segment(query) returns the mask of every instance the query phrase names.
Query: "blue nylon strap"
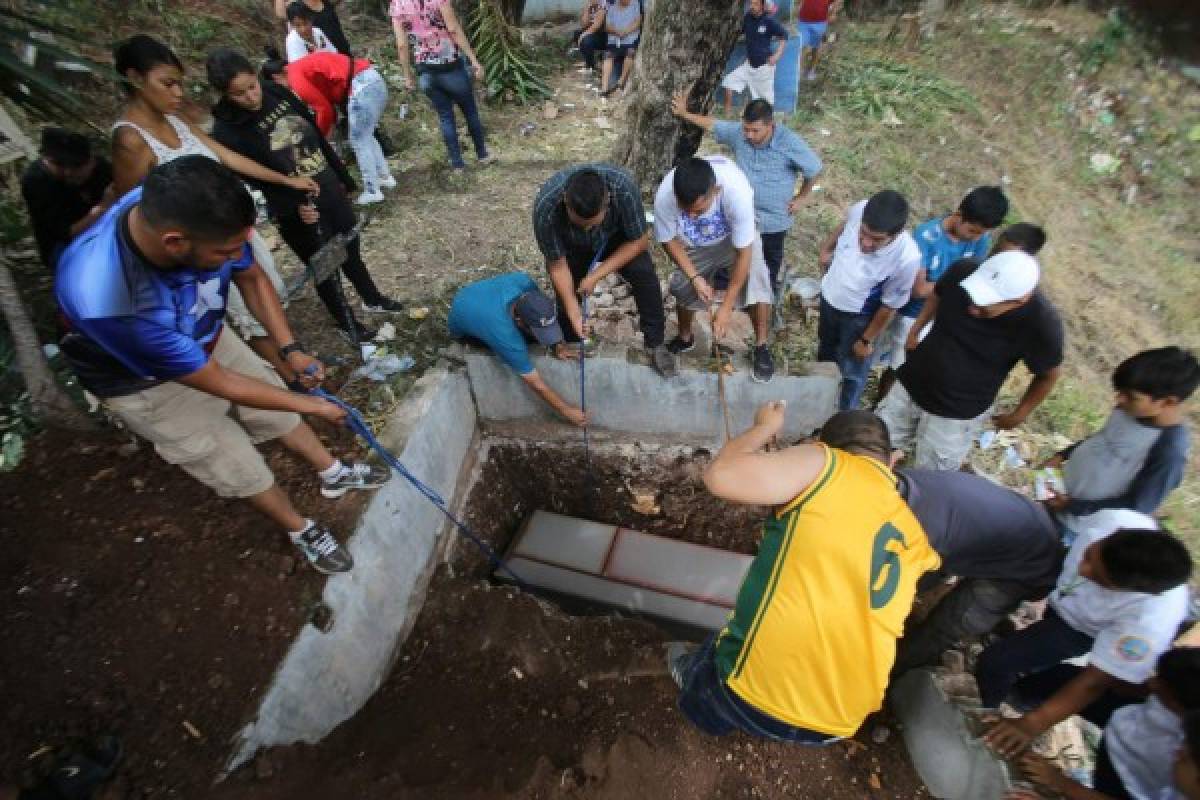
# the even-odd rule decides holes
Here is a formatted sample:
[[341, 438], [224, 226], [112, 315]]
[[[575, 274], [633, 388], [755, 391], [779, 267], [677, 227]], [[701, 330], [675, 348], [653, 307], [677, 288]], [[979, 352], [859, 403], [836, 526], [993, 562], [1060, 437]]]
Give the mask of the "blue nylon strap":
[[492, 547], [449, 510], [446, 502], [437, 491], [427, 485], [409, 471], [402, 462], [382, 445], [374, 435], [359, 411], [339, 398], [317, 387], [311, 393], [338, 406], [347, 412], [346, 424], [349, 429], [362, 438], [373, 451], [390, 467], [398, 473], [434, 505], [455, 526], [457, 530], [485, 556], [497, 572], [504, 572], [523, 590], [530, 591], [531, 587], [503, 563]]
[[[588, 424], [584, 424], [582, 433], [587, 483], [585, 490], [586, 501], [590, 515], [594, 481], [591, 466]], [[587, 411], [586, 398], [586, 337], [580, 343], [579, 359], [580, 367], [580, 391], [581, 409], [585, 415]], [[590, 275], [600, 261], [607, 243], [607, 237], [602, 237], [597, 250], [587, 269], [585, 276]], [[586, 325], [588, 314], [588, 308], [589, 296], [583, 296], [581, 306], [581, 314], [582, 322]]]

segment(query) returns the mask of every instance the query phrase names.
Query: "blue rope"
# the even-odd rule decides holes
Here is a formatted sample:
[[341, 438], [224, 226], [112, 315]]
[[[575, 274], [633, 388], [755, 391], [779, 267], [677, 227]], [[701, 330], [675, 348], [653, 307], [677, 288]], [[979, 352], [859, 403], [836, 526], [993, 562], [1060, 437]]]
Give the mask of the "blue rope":
[[[592, 497], [594, 485], [594, 478], [591, 467], [590, 450], [589, 425], [585, 423], [582, 434], [587, 484], [585, 488], [585, 501], [588, 506], [590, 515]], [[581, 411], [586, 415], [587, 411], [586, 398], [586, 336], [581, 340], [579, 353], [580, 373], [580, 391]], [[607, 243], [607, 237], [602, 236], [600, 243], [585, 273], [585, 278], [591, 274], [601, 259], [602, 255]], [[581, 317], [585, 328], [588, 316], [588, 296], [583, 296], [581, 306]]]
[[384, 462], [398, 473], [420, 493], [434, 504], [468, 541], [480, 550], [497, 572], [503, 571], [509, 575], [517, 586], [523, 590], [530, 591], [531, 587], [509, 568], [486, 542], [448, 509], [446, 502], [437, 491], [430, 487], [410, 472], [400, 460], [383, 446], [374, 435], [359, 411], [339, 398], [319, 388], [311, 390], [312, 394], [335, 404], [347, 412], [346, 424], [350, 429], [364, 440], [371, 449], [375, 451]]

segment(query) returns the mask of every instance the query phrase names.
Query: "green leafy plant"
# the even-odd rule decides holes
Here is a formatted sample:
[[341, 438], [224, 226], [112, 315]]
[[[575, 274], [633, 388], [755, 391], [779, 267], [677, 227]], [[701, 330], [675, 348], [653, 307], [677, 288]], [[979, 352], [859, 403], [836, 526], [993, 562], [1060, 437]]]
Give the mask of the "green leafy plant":
[[838, 60], [834, 73], [834, 78], [840, 91], [833, 103], [837, 108], [859, 115], [882, 121], [886, 124], [899, 124], [914, 113], [927, 116], [949, 111], [978, 113], [977, 99], [964, 87], [905, 63], [874, 58]]
[[111, 68], [82, 55], [78, 50], [88, 42], [82, 34], [59, 23], [23, 14], [10, 9], [0, 8], [0, 94], [21, 106], [48, 117], [80, 116], [84, 110], [83, 104], [72, 90], [50, 75], [44, 74], [25, 62], [17, 53], [26, 46], [33, 46], [60, 61], [79, 64], [100, 75], [112, 75]]
[[519, 30], [507, 21], [501, 8], [495, 0], [478, 0], [468, 22], [469, 32], [485, 74], [484, 78], [489, 98], [511, 99], [523, 104], [540, 100], [553, 94], [545, 81], [545, 68], [521, 40]]
[[1129, 35], [1129, 30], [1118, 8], [1113, 8], [1106, 17], [1105, 21], [1096, 35], [1083, 45], [1082, 60], [1083, 67], [1086, 72], [1095, 73], [1116, 57]]

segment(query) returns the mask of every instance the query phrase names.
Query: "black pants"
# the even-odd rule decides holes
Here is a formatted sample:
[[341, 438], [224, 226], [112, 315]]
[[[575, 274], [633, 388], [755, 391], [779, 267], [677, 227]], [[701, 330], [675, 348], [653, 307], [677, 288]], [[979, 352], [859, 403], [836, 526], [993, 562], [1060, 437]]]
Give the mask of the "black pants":
[[[662, 344], [665, 336], [665, 312], [660, 283], [648, 252], [643, 252], [617, 272], [630, 287], [639, 317], [639, 325], [644, 337], [644, 344], [649, 349]], [[586, 275], [595, 253], [569, 248], [565, 254], [575, 287], [579, 284]], [[567, 321], [561, 299], [557, 299], [559, 318], [562, 322], [564, 337], [567, 341], [575, 342], [580, 339]], [[618, 236], [609, 242], [601, 258], [607, 257], [627, 241], [622, 237]]]
[[772, 291], [778, 294], [781, 269], [783, 260], [784, 246], [787, 231], [760, 234], [764, 259], [768, 268], [769, 272]]
[[603, 30], [581, 37], [582, 29], [574, 31], [573, 40], [578, 42], [579, 48], [585, 64], [590, 70], [598, 67], [596, 55], [601, 54], [607, 49], [607, 33]]
[[1113, 800], [1133, 800], [1117, 773], [1108, 753], [1106, 737], [1102, 736], [1097, 750], [1093, 780], [1093, 788]]
[[[297, 213], [277, 218], [276, 223], [282, 238], [299, 258], [306, 263], [323, 245], [337, 233], [349, 233], [357, 221], [348, 198], [340, 188], [325, 186], [316, 199], [320, 219], [316, 225], [305, 224]], [[347, 258], [341, 269], [365, 303], [376, 304], [382, 300], [382, 296], [362, 260], [360, 246], [360, 237], [356, 236], [347, 245]], [[347, 330], [354, 315], [347, 304], [344, 310], [336, 275], [317, 284], [317, 293], [339, 327]]]

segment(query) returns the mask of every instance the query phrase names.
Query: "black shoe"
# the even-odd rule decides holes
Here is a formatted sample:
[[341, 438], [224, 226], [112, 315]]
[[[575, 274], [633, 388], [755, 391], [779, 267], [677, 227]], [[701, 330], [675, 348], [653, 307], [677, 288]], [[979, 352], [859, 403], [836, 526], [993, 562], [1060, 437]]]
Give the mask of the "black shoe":
[[351, 571], [353, 564], [353, 560], [350, 554], [336, 539], [328, 528], [313, 522], [306, 530], [292, 538], [293, 543], [301, 552], [307, 561], [314, 569], [323, 574], [333, 574]]
[[672, 340], [665, 345], [666, 349], [676, 356], [693, 350], [695, 346], [695, 339], [685, 340], [676, 335]]
[[768, 346], [764, 344], [755, 346], [752, 357], [752, 380], [759, 383], [767, 383], [772, 379], [775, 371], [774, 361], [772, 355]]
[[394, 313], [402, 311], [404, 307], [403, 303], [393, 299], [381, 296], [377, 302], [373, 303], [363, 302], [361, 306], [362, 310], [367, 313]]
[[664, 378], [668, 379], [675, 376], [678, 372], [677, 357], [666, 345], [661, 344], [648, 350], [653, 368]]
[[346, 341], [352, 344], [356, 342], [360, 344], [373, 341], [377, 334], [376, 330], [366, 327], [362, 323], [355, 321], [354, 326], [355, 333], [352, 334], [349, 328], [339, 326], [339, 333]]

